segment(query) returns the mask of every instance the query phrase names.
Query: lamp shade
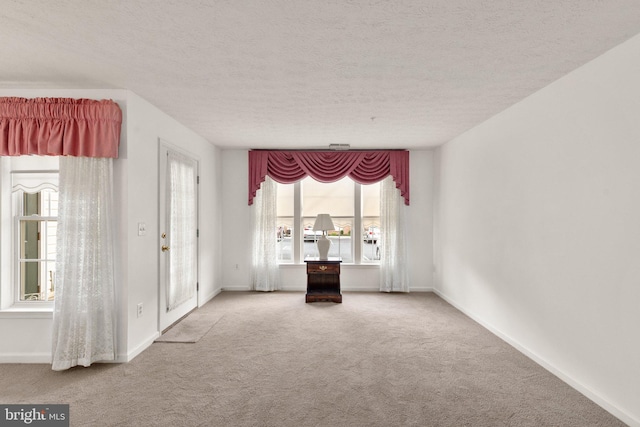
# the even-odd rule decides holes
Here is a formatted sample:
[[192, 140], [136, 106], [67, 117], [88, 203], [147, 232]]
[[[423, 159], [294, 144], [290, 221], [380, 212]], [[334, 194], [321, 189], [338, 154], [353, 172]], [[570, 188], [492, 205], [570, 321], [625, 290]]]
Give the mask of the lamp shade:
[[331, 218], [329, 214], [318, 214], [315, 221], [313, 229], [315, 231], [321, 231], [334, 230], [335, 228]]

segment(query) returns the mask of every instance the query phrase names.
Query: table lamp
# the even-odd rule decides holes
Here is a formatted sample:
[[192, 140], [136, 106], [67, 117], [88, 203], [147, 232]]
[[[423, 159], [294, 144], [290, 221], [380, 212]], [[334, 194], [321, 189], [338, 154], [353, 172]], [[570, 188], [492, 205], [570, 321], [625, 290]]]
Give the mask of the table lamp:
[[329, 214], [318, 214], [315, 221], [313, 229], [315, 231], [322, 231], [323, 234], [321, 236], [317, 241], [317, 246], [320, 260], [328, 260], [328, 254], [331, 243], [331, 241], [327, 238], [326, 233], [329, 230], [334, 230], [335, 228], [331, 218]]

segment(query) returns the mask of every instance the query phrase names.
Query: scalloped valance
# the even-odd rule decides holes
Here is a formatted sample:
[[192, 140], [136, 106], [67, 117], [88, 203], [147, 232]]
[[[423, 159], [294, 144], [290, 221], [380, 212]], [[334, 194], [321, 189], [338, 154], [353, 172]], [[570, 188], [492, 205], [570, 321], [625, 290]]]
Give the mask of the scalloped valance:
[[409, 206], [409, 152], [405, 150], [347, 151], [290, 151], [268, 150], [250, 150], [249, 155], [249, 190], [248, 205], [252, 204], [257, 191], [267, 175], [277, 182], [285, 184], [296, 182], [305, 177], [310, 176], [319, 182], [334, 182], [346, 176], [361, 184], [371, 184], [380, 181], [391, 174], [405, 202]]
[[73, 99], [69, 98], [34, 98], [0, 97], [0, 155], [5, 156], [34, 155], [117, 158], [120, 139], [122, 112], [118, 104], [110, 100]]

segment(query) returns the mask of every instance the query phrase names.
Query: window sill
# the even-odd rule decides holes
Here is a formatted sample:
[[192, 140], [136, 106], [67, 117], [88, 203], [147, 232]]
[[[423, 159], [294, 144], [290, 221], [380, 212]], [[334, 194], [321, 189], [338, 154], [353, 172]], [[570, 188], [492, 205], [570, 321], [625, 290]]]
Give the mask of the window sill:
[[0, 310], [0, 319], [53, 319], [53, 307], [26, 307], [20, 306], [16, 307], [14, 306], [4, 309]]

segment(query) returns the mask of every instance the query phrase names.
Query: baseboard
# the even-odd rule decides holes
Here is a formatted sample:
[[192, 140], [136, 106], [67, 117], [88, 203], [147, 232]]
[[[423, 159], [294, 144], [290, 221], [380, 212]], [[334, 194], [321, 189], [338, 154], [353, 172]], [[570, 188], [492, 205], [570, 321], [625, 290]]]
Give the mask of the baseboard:
[[292, 292], [306, 292], [306, 287], [296, 286], [285, 286], [278, 290], [281, 290], [279, 291]]
[[[41, 353], [37, 354], [20, 354], [0, 355], [0, 364], [51, 364], [52, 360], [52, 357], [50, 353]], [[93, 363], [122, 363], [127, 361], [126, 355], [120, 354], [117, 355], [115, 360], [111, 361], [97, 361]]]
[[434, 293], [470, 318], [532, 360], [557, 377], [582, 394], [623, 422], [633, 427], [640, 427], [640, 420], [618, 407], [607, 399], [565, 372], [558, 368], [553, 364], [519, 342], [519, 341], [504, 333], [475, 314], [468, 311], [459, 305], [453, 300], [439, 290], [433, 289]]
[[199, 303], [199, 307], [201, 307], [214, 298], [223, 291], [221, 290], [223, 289], [219, 288], [217, 289], [216, 289], [211, 293], [203, 298], [203, 301]]
[[[51, 353], [15, 353], [11, 354], [0, 354], [0, 363], [5, 364], [50, 364], [52, 359]], [[111, 361], [100, 361], [95, 363], [124, 363], [129, 361], [141, 353], [152, 344], [159, 335], [159, 333], [155, 333], [152, 337], [148, 339], [128, 354], [118, 353], [115, 360]]]
[[122, 355], [118, 355], [118, 360], [116, 361], [120, 363], [124, 362], [128, 362], [132, 360], [153, 344], [154, 341], [161, 335], [160, 332], [155, 332], [149, 337], [134, 349], [128, 352], [123, 361], [122, 359], [121, 361]]
[[52, 360], [51, 353], [11, 353], [0, 355], [0, 363], [5, 364], [50, 364]]
[[[380, 292], [380, 289], [377, 287], [354, 287], [345, 286], [341, 287], [341, 292]], [[294, 286], [296, 287], [286, 286], [279, 289], [280, 291], [291, 292], [306, 292], [306, 287]], [[250, 287], [245, 287], [238, 286], [234, 287], [225, 287], [221, 289], [218, 293], [221, 291], [251, 291]], [[409, 292], [432, 292], [435, 290], [430, 287], [411, 287]]]
[[[347, 292], [380, 292], [380, 289], [377, 287], [355, 287], [343, 286], [340, 291]], [[280, 291], [293, 292], [305, 292], [307, 287], [294, 286], [286, 286], [279, 289]], [[223, 287], [218, 293], [221, 291], [251, 291], [250, 287], [236, 286], [232, 286], [230, 287]], [[434, 289], [430, 287], [411, 287], [409, 292], [434, 292]]]
[[[52, 357], [50, 353], [39, 353], [35, 354], [18, 354], [0, 355], [0, 364], [51, 364], [52, 360]], [[98, 361], [94, 363], [121, 363], [127, 361], [126, 356], [127, 355], [119, 354], [116, 356], [116, 360], [112, 361]]]
[[434, 288], [430, 287], [410, 287], [410, 292], [434, 292]]
[[[342, 287], [341, 290], [348, 292], [381, 292], [379, 287]], [[422, 287], [409, 287], [409, 293], [432, 292], [434, 288]]]
[[222, 291], [251, 291], [251, 288], [248, 286], [226, 286], [221, 288]]

